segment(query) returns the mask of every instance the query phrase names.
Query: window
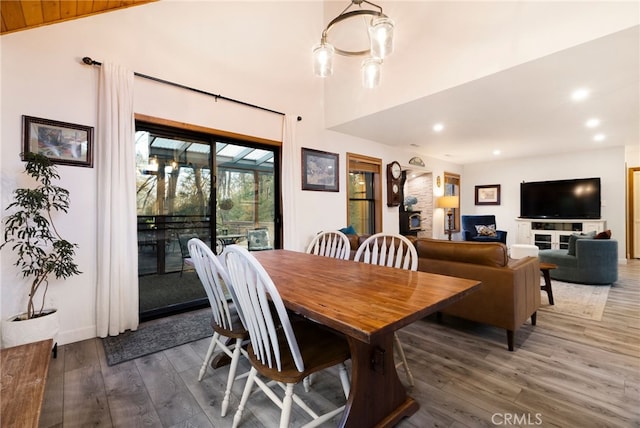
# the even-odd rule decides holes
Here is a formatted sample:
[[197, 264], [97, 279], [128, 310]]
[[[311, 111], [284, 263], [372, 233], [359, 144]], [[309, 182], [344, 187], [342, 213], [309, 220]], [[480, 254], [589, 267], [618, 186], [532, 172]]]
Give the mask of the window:
[[347, 224], [353, 226], [358, 234], [373, 234], [381, 231], [382, 227], [382, 213], [381, 170], [382, 160], [350, 153], [347, 153], [348, 181], [347, 197], [348, 201], [347, 208]]
[[[444, 196], [460, 196], [460, 176], [461, 175], [447, 172], [444, 172]], [[452, 209], [453, 213], [452, 219], [453, 225], [452, 232], [460, 232], [460, 210], [461, 209], [457, 208]], [[447, 232], [447, 224], [444, 225], [445, 233]]]

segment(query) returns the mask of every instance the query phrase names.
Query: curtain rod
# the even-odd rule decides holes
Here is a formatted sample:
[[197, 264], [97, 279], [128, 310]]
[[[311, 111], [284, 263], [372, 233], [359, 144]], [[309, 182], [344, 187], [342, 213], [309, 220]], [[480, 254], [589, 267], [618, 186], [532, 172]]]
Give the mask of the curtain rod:
[[[284, 116], [284, 113], [249, 103], [209, 92], [166, 80], [151, 76], [136, 72], [134, 72], [134, 75], [139, 77], [173, 86], [210, 96], [214, 97], [216, 100], [220, 99], [232, 102], [246, 106], [273, 113]], [[83, 57], [82, 62], [87, 65], [101, 66], [102, 62], [95, 61], [89, 57]], [[297, 120], [301, 122], [302, 117], [298, 115]]]

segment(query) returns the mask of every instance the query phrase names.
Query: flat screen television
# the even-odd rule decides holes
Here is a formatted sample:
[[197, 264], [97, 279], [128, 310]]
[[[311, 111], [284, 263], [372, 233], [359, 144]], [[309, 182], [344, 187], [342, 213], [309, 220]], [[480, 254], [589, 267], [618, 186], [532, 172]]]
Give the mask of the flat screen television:
[[520, 217], [536, 219], [601, 219], [601, 187], [600, 178], [584, 178], [580, 179], [561, 180], [537, 182], [522, 182], [520, 186]]

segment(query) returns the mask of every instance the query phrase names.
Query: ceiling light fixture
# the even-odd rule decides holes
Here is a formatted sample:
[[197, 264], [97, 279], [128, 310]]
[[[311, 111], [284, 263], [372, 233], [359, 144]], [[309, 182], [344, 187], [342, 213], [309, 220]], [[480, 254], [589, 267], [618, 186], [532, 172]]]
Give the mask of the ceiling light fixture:
[[432, 129], [436, 132], [440, 132], [444, 129], [444, 125], [441, 123], [438, 123], [434, 124]]
[[597, 134], [593, 137], [593, 140], [598, 142], [603, 141], [606, 139], [606, 135], [601, 133]]
[[600, 120], [596, 118], [590, 118], [585, 124], [586, 127], [590, 128], [594, 128], [600, 125]]
[[574, 91], [571, 96], [574, 101], [581, 101], [589, 97], [590, 91], [585, 88], [581, 88]]
[[[384, 58], [393, 52], [393, 36], [394, 24], [392, 20], [384, 14], [380, 6], [365, 0], [351, 0], [350, 4], [335, 18], [323, 30], [320, 43], [313, 48], [313, 66], [315, 76], [326, 77], [333, 75], [333, 57], [335, 53], [346, 56], [359, 56], [370, 55], [362, 63], [361, 67], [363, 87], [372, 88], [378, 85], [380, 81], [381, 66]], [[348, 19], [361, 16], [371, 17], [368, 27], [368, 36], [370, 44], [367, 50], [344, 50], [336, 47], [328, 42], [328, 33], [335, 25]], [[380, 10], [361, 9], [362, 2]], [[360, 7], [360, 9], [348, 11], [354, 5]]]

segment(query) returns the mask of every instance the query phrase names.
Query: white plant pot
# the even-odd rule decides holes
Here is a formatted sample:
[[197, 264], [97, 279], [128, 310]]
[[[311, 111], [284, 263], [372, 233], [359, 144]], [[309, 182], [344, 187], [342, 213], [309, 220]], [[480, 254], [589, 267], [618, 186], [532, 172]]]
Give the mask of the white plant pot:
[[2, 321], [2, 342], [3, 348], [21, 345], [47, 339], [53, 339], [53, 345], [57, 344], [57, 337], [59, 330], [59, 317], [56, 309], [44, 309], [46, 315], [37, 317], [31, 319], [15, 321], [14, 320], [24, 315], [24, 313], [16, 315]]

